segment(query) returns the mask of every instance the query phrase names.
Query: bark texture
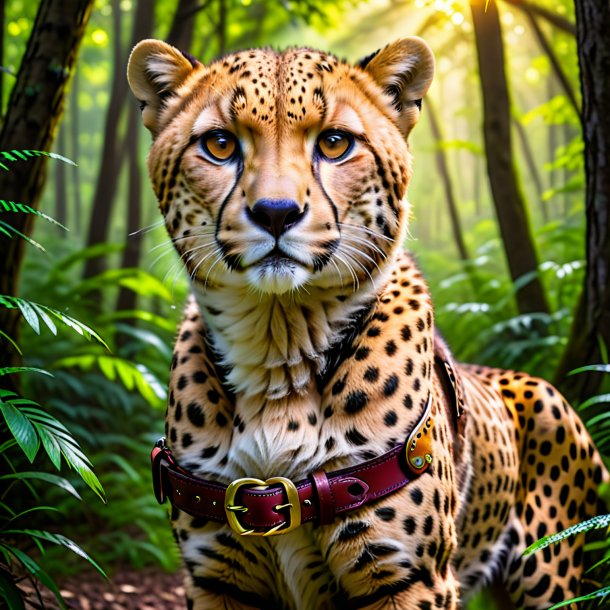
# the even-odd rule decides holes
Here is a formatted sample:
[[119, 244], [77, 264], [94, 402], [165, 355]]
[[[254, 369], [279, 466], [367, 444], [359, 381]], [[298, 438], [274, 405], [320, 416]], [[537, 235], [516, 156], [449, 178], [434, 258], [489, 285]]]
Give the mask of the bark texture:
[[[538, 260], [531, 234], [523, 196], [514, 166], [512, 149], [509, 94], [505, 70], [504, 53], [501, 29], [496, 1], [491, 0], [486, 8], [485, 0], [471, 0], [471, 7], [476, 43], [482, 94], [484, 118], [483, 127], [488, 176], [511, 278], [515, 282], [524, 276], [537, 272]], [[533, 279], [520, 288], [515, 294], [519, 313], [550, 312], [543, 286], [538, 276], [534, 275]]]
[[[94, 0], [42, 0], [35, 21], [14, 87], [11, 93], [0, 137], [0, 151], [27, 149], [49, 151], [52, 147], [57, 126], [62, 115], [68, 82], [93, 5]], [[37, 208], [45, 180], [46, 156], [10, 163], [10, 171], [2, 171], [1, 198], [25, 203]], [[25, 245], [23, 239], [0, 237], [0, 294], [16, 294]], [[0, 308], [0, 328], [15, 338], [17, 334], [19, 318], [14, 311]], [[24, 234], [31, 233], [32, 215], [15, 214], [2, 218]], [[0, 343], [0, 365], [14, 362], [16, 355], [9, 344]]]
[[557, 381], [570, 400], [580, 400], [594, 394], [598, 389], [603, 377], [600, 373], [580, 374], [565, 378], [566, 373], [576, 367], [603, 362], [603, 353], [600, 344], [610, 349], [610, 118], [608, 111], [610, 104], [610, 38], [610, 13], [607, 0], [575, 0], [577, 35], [582, 101], [582, 124], [585, 153], [586, 191], [586, 271], [583, 291], [577, 307], [570, 337], [557, 374]]

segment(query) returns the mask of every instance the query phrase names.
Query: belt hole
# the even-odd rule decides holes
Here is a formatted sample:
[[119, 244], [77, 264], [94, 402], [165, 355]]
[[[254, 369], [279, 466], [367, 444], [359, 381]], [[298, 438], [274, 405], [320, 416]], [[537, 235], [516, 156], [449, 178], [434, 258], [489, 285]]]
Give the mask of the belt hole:
[[347, 489], [348, 493], [349, 493], [353, 496], [357, 496], [361, 495], [364, 491], [364, 488], [358, 483], [352, 483]]

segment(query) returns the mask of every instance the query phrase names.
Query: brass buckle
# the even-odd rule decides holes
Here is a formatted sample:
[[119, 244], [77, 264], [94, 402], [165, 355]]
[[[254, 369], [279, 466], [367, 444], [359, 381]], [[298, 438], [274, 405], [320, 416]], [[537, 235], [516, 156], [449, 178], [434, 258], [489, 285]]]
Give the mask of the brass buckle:
[[[291, 480], [283, 477], [273, 477], [265, 481], [254, 478], [243, 478], [233, 481], [226, 490], [224, 507], [229, 525], [233, 531], [243, 536], [267, 536], [285, 534], [293, 530], [301, 524], [301, 508], [297, 488]], [[240, 522], [237, 513], [244, 513], [248, 511], [247, 507], [234, 504], [238, 490], [245, 485], [251, 485], [266, 488], [278, 483], [283, 487], [288, 499], [288, 503], [275, 506], [275, 510], [289, 509], [289, 519], [266, 531], [247, 530]]]

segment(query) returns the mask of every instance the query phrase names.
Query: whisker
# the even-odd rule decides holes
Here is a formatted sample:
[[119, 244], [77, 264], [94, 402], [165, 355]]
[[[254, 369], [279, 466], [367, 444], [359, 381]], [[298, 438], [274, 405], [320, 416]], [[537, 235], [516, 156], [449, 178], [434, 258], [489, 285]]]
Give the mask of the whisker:
[[214, 262], [210, 267], [206, 276], [204, 283], [204, 290], [206, 290], [209, 277], [211, 272], [218, 263], [222, 260], [223, 256], [223, 255], [219, 248], [219, 254], [215, 261]]
[[[191, 279], [194, 281], [196, 280], [196, 275], [201, 265], [208, 259], [215, 254], [222, 254], [217, 245], [213, 250], [204, 256], [199, 261], [195, 266], [193, 270], [190, 274]], [[196, 257], [191, 257], [194, 258]]]
[[332, 257], [331, 256], [330, 260], [332, 264], [333, 264], [339, 275], [341, 284], [341, 288], [344, 288], [343, 277], [340, 270], [338, 266]]
[[343, 234], [342, 239], [349, 243], [362, 245], [375, 251], [385, 260], [387, 256], [381, 249], [371, 242], [357, 236], [347, 234]]
[[[370, 279], [375, 288], [375, 282], [368, 268], [356, 257], [351, 257], [351, 259], [354, 263], [358, 265], [363, 269]], [[358, 249], [343, 243], [343, 247], [355, 252], [359, 255], [364, 256], [373, 262], [378, 270], [379, 268], [373, 259], [372, 259], [367, 255], [363, 253]]]
[[355, 271], [351, 265], [336, 251], [333, 255], [341, 262], [342, 262], [347, 269], [351, 275], [353, 280], [354, 291], [357, 291], [359, 288], [359, 280]]
[[361, 231], [371, 236], [381, 239], [385, 240], [390, 243], [394, 243], [395, 239], [386, 236], [372, 230], [367, 227], [346, 223], [337, 223], [340, 228], [351, 229], [357, 231]]
[[163, 225], [165, 221], [164, 219], [160, 219], [160, 220], [146, 227], [139, 229], [128, 234], [129, 238], [137, 235], [142, 234], [148, 233]]
[[[380, 273], [381, 271], [376, 261], [370, 256], [361, 250], [348, 243], [343, 242], [342, 247], [354, 252], [370, 261], [376, 268]], [[354, 259], [358, 259], [355, 256]]]

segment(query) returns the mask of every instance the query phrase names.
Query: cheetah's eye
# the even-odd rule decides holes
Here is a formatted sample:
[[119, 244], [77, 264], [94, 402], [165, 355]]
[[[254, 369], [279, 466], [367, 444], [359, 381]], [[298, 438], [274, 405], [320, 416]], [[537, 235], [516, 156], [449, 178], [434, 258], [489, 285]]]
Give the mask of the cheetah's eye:
[[201, 145], [204, 152], [211, 161], [218, 163], [222, 163], [228, 161], [234, 157], [239, 147], [236, 137], [230, 132], [223, 130], [213, 130], [203, 135], [201, 139]]
[[328, 160], [336, 161], [341, 159], [346, 156], [353, 146], [354, 139], [352, 135], [338, 130], [328, 130], [320, 134], [317, 140], [317, 148], [319, 153]]

